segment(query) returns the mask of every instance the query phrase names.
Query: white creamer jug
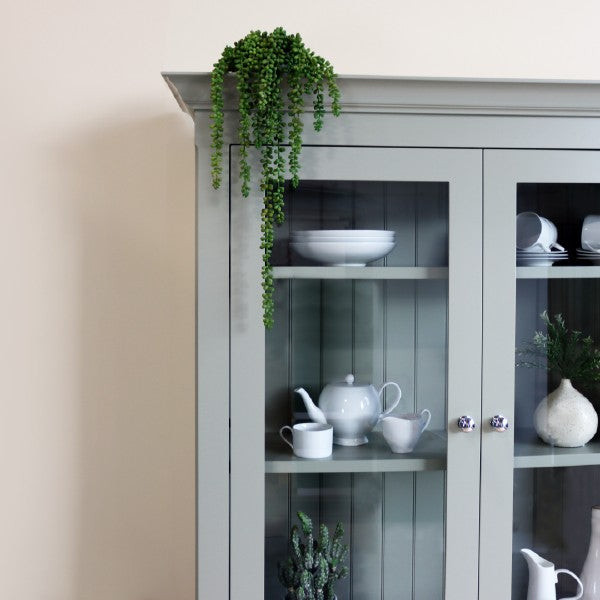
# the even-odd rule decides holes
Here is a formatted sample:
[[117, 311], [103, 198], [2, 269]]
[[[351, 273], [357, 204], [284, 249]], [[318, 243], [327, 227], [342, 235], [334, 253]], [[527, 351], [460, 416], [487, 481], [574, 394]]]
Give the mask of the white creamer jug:
[[577, 600], [583, 597], [583, 585], [579, 578], [573, 573], [566, 569], [556, 569], [553, 563], [541, 557], [530, 549], [521, 549], [521, 552], [527, 562], [529, 570], [529, 582], [528, 587], [527, 600], [556, 600], [556, 592], [555, 588], [558, 574], [563, 573], [570, 575], [577, 581], [578, 587], [577, 595], [572, 597], [565, 598], [560, 600]]

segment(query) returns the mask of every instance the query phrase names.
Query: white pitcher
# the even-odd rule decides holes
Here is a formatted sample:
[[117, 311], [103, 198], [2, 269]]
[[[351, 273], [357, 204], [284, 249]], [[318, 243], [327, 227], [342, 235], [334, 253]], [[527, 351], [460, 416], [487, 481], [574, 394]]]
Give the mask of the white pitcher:
[[521, 552], [527, 562], [529, 570], [529, 579], [527, 600], [556, 600], [556, 593], [555, 586], [557, 582], [557, 577], [559, 573], [564, 573], [570, 575], [577, 581], [578, 587], [577, 595], [572, 597], [565, 598], [560, 600], [577, 600], [583, 597], [583, 586], [581, 580], [573, 573], [566, 569], [556, 569], [553, 563], [541, 557], [530, 549], [521, 549]]

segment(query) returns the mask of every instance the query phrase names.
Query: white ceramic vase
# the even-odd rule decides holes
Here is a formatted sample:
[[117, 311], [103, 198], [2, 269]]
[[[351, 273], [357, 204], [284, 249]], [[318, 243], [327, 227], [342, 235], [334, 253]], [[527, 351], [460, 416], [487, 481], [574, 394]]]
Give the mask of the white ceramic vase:
[[581, 578], [584, 588], [583, 600], [600, 600], [600, 506], [593, 506], [591, 513], [591, 533], [588, 553], [581, 574]]
[[537, 433], [544, 442], [558, 447], [579, 447], [584, 445], [595, 435], [598, 425], [598, 415], [589, 400], [574, 388], [569, 379], [562, 379], [559, 387], [543, 399], [535, 410], [534, 417], [534, 426]]

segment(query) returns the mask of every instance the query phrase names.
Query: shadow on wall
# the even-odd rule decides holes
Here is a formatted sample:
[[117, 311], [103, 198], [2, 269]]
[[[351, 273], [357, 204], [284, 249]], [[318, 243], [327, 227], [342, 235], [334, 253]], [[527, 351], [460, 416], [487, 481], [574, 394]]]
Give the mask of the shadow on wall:
[[54, 151], [59, 170], [70, 172], [73, 225], [80, 232], [80, 363], [78, 371], [80, 378], [80, 478], [78, 564], [74, 587], [80, 600], [192, 600], [194, 596], [194, 151], [192, 122], [182, 114], [136, 120], [102, 119], [109, 124], [70, 139], [68, 145]]

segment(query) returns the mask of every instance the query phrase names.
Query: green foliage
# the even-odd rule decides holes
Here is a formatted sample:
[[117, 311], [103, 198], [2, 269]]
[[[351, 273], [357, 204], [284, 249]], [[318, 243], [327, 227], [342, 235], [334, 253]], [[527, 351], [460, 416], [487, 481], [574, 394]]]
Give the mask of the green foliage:
[[292, 527], [290, 543], [290, 556], [284, 561], [278, 563], [278, 575], [280, 581], [287, 591], [285, 600], [332, 600], [335, 594], [334, 585], [336, 581], [348, 576], [348, 568], [343, 564], [348, 552], [348, 548], [342, 541], [344, 533], [341, 523], [337, 525], [332, 539], [325, 524], [320, 526], [318, 539], [314, 539], [312, 521], [304, 512], [297, 512], [304, 540], [301, 539], [300, 530], [296, 524]]
[[[212, 121], [212, 150], [211, 163], [213, 187], [218, 188], [221, 182], [223, 145], [224, 107], [223, 87], [226, 73], [236, 73], [239, 102], [240, 177], [242, 182], [242, 196], [249, 196], [251, 176], [248, 158], [249, 147], [255, 146], [261, 153], [261, 168], [260, 187], [264, 195], [261, 232], [261, 248], [263, 252], [263, 318], [266, 328], [273, 325], [273, 279], [270, 261], [273, 245], [275, 224], [280, 224], [284, 221], [283, 200], [286, 162], [283, 146], [286, 142], [286, 134], [290, 146], [288, 161], [293, 187], [298, 186], [303, 125], [302, 116], [305, 95], [313, 95], [313, 125], [316, 132], [322, 128], [324, 115], [324, 89], [326, 84], [331, 102], [332, 113], [337, 117], [340, 113], [340, 95], [332, 65], [324, 59], [305, 47], [299, 34], [289, 35], [281, 28], [276, 28], [272, 33], [253, 31], [231, 47], [227, 46], [213, 68], [211, 81]], [[288, 93], [284, 101], [284, 89]]]
[[518, 355], [531, 359], [516, 363], [519, 367], [542, 368], [552, 372], [556, 372], [561, 378], [577, 380], [584, 382], [600, 381], [600, 351], [595, 347], [591, 336], [584, 337], [582, 332], [568, 329], [561, 314], [556, 314], [552, 320], [545, 310], [540, 317], [547, 327], [547, 333], [536, 331], [532, 340], [524, 348], [516, 350]]

